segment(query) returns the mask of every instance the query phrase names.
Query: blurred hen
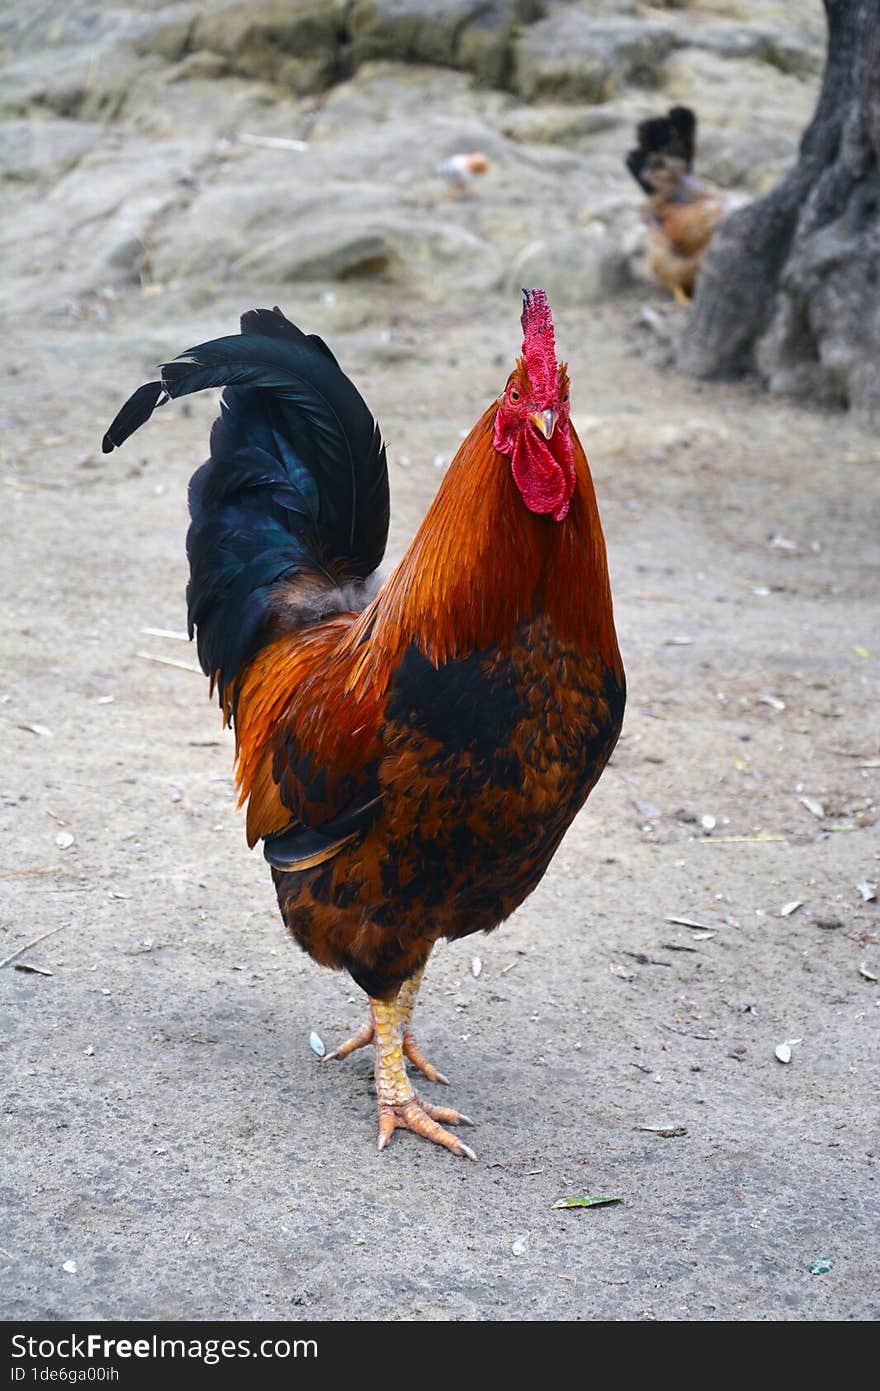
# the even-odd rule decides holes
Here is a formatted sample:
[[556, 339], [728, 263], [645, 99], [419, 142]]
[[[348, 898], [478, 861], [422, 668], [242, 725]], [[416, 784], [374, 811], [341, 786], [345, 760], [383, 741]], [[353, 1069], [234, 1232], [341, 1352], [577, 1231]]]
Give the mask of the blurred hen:
[[695, 114], [689, 107], [675, 106], [665, 116], [644, 120], [637, 128], [638, 147], [627, 154], [626, 165], [640, 186], [650, 196], [642, 206], [642, 216], [647, 229], [649, 265], [656, 278], [674, 294], [679, 303], [687, 303], [693, 294], [702, 257], [717, 224], [740, 200], [699, 179], [692, 173], [697, 122]]

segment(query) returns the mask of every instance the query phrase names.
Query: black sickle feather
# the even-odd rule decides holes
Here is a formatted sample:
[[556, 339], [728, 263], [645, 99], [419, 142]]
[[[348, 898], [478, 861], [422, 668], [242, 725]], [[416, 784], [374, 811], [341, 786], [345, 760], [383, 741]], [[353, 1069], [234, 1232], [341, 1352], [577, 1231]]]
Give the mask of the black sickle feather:
[[211, 433], [211, 457], [190, 481], [191, 524], [186, 541], [191, 573], [187, 590], [190, 630], [197, 629], [199, 657], [205, 672], [218, 681], [220, 696], [267, 637], [273, 612], [272, 599], [280, 584], [301, 573], [326, 577], [327, 583], [366, 579], [380, 563], [387, 538], [389, 507], [387, 466], [380, 431], [365, 403], [322, 339], [303, 333], [277, 310], [254, 309], [241, 318], [241, 333], [198, 345], [161, 368], [161, 379], [139, 388], [120, 411], [104, 437], [105, 453], [123, 443], [164, 401], [209, 388], [224, 388], [220, 415]]
[[102, 451], [107, 454], [120, 445], [149, 419], [155, 409], [169, 399], [161, 381], [147, 383], [136, 390], [119, 412], [103, 437]]

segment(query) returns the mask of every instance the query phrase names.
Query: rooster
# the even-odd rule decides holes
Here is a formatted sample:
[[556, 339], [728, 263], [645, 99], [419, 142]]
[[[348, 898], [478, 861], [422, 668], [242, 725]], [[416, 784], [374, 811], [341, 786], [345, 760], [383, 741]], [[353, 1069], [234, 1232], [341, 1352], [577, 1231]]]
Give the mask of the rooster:
[[225, 388], [207, 460], [190, 481], [188, 612], [200, 660], [236, 737], [238, 783], [251, 847], [262, 839], [284, 922], [298, 944], [322, 965], [346, 970], [369, 998], [369, 1021], [325, 1060], [341, 1059], [361, 1046], [374, 1045], [380, 1149], [403, 1127], [471, 1160], [476, 1154], [447, 1127], [470, 1123], [466, 1115], [420, 1098], [409, 1079], [407, 1062], [433, 1083], [447, 1080], [421, 1053], [412, 1027], [416, 996], [434, 942], [494, 929], [532, 892], [610, 757], [621, 727], [626, 687], [614, 626], [604, 540], [587, 460], [570, 419], [568, 369], [556, 359], [553, 319], [543, 290], [524, 291], [522, 352], [502, 390], [461, 445], [409, 550], [376, 594], [370, 584], [387, 542], [389, 499], [385, 447], [370, 411], [321, 338], [301, 332], [276, 309], [245, 313], [239, 334], [198, 345], [166, 365], [123, 406], [104, 438], [105, 453], [122, 444], [162, 403], [207, 388]]
[[693, 293], [702, 257], [717, 224], [738, 201], [696, 178], [692, 172], [696, 131], [696, 115], [690, 108], [677, 106], [670, 109], [667, 115], [643, 121], [637, 128], [638, 148], [629, 152], [625, 164], [649, 197], [642, 207], [642, 216], [647, 228], [649, 246], [648, 257], [650, 268], [659, 281], [672, 292], [679, 304], [687, 305]]

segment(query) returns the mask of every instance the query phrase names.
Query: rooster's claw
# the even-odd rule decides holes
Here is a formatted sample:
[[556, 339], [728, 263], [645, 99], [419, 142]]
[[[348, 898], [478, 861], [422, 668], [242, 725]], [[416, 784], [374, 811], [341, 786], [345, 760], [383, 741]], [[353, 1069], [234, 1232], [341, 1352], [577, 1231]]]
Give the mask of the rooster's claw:
[[456, 1136], [445, 1130], [438, 1122], [441, 1118], [448, 1124], [474, 1124], [469, 1119], [449, 1108], [431, 1107], [416, 1097], [401, 1105], [379, 1104], [379, 1132], [377, 1148], [381, 1151], [388, 1145], [395, 1129], [400, 1128], [412, 1131], [446, 1148], [456, 1156], [476, 1160], [476, 1153]]

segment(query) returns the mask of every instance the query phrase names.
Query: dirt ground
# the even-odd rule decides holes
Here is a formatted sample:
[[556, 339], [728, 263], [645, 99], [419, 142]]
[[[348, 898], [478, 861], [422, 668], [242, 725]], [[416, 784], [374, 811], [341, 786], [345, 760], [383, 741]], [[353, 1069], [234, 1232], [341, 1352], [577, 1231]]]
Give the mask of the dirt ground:
[[[576, 419], [591, 456], [610, 553], [619, 631], [631, 689], [624, 734], [613, 762], [536, 893], [500, 932], [436, 951], [422, 996], [422, 1044], [453, 1081], [448, 1096], [476, 1119], [477, 1165], [456, 1160], [402, 1133], [378, 1156], [368, 1054], [322, 1069], [308, 1046], [312, 1030], [331, 1045], [362, 1019], [360, 993], [345, 979], [321, 971], [285, 939], [262, 856], [246, 852], [231, 779], [231, 744], [184, 642], [146, 631], [183, 629], [185, 481], [204, 450], [213, 401], [170, 409], [120, 454], [99, 455], [101, 429], [156, 360], [233, 324], [241, 296], [168, 323], [168, 307], [148, 298], [102, 321], [22, 328], [6, 393], [3, 873], [2, 957], [52, 931], [3, 970], [6, 1140], [0, 1298], [7, 1318], [858, 1319], [877, 1316], [877, 1141], [878, 909], [856, 887], [879, 878], [876, 818], [876, 444], [845, 421], [763, 397], [747, 386], [698, 386], [663, 368], [639, 317], [642, 291], [611, 305], [557, 314], [560, 350], [570, 357]], [[436, 486], [442, 462], [503, 381], [516, 343], [518, 305], [497, 300], [474, 320], [420, 309], [391, 314], [378, 293], [372, 327], [332, 338], [379, 417], [390, 445], [394, 523], [390, 559], [399, 555]], [[553, 1210], [562, 1195], [615, 1195], [622, 1203], [590, 1211]], [[309, 329], [323, 329], [318, 296], [285, 303]], [[793, 1039], [787, 1066], [773, 1051]]]
[[[0, 1179], [0, 1306], [6, 1319], [865, 1320], [878, 1317], [878, 1032], [880, 997], [877, 675], [878, 442], [846, 420], [737, 386], [702, 385], [674, 373], [656, 327], [685, 313], [638, 276], [639, 195], [622, 162], [636, 121], [674, 100], [699, 108], [701, 170], [754, 196], [785, 173], [816, 100], [823, 44], [823, 15], [764, 0], [652, 10], [652, 74], [619, 77], [606, 100], [529, 101], [445, 68], [371, 62], [318, 96], [295, 97], [277, 62], [273, 5], [14, 2], [3, 24], [0, 159], [7, 171], [3, 298], [0, 738], [3, 746], [0, 950], [5, 1141]], [[504, 384], [519, 343], [519, 284], [546, 284], [603, 515], [629, 696], [624, 733], [612, 762], [536, 893], [498, 933], [436, 950], [419, 1006], [421, 1045], [453, 1086], [423, 1089], [475, 1117], [473, 1165], [401, 1132], [379, 1156], [369, 1055], [322, 1068], [308, 1044], [313, 1031], [330, 1047], [361, 1023], [365, 1002], [349, 979], [321, 971], [285, 937], [263, 856], [247, 851], [232, 780], [232, 743], [184, 640], [186, 481], [205, 455], [214, 399], [168, 407], [117, 454], [102, 456], [100, 437], [127, 394], [184, 347], [233, 330], [242, 309], [272, 303], [327, 339], [376, 412], [389, 445], [393, 517], [387, 567], [403, 553], [461, 439]], [[577, 0], [535, 50], [547, 91], [566, 70], [569, 11], [627, 52], [635, 20]], [[452, 153], [485, 150], [491, 167], [473, 197], [454, 197], [437, 168]], [[555, 1210], [562, 1196], [621, 1199], [591, 1210]], [[424, 24], [446, 25], [453, 6], [424, 5]], [[528, 59], [532, 29], [510, 39]], [[269, 40], [250, 42], [257, 10]]]

